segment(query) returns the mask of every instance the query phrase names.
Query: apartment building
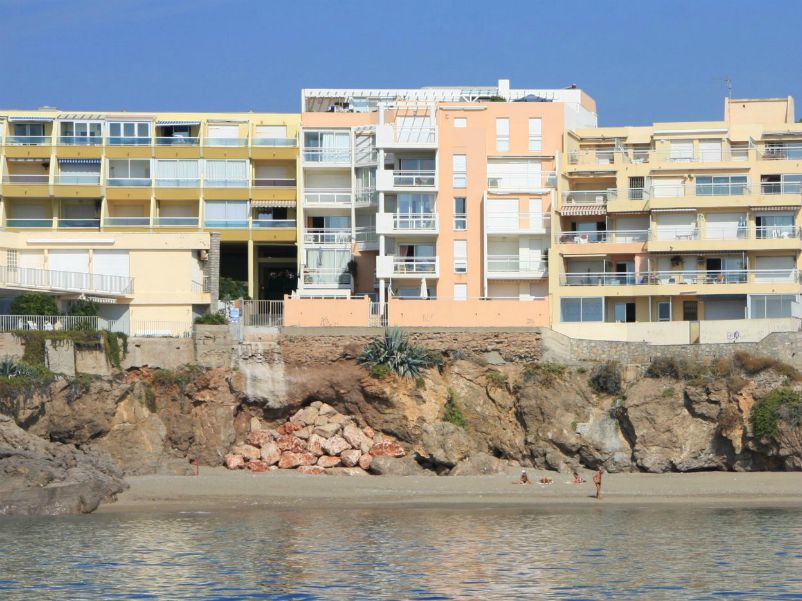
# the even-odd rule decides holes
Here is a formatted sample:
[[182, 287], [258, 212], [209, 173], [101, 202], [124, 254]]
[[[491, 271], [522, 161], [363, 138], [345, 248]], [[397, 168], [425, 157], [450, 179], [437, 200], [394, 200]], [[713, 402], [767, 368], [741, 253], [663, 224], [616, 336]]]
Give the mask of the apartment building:
[[[791, 317], [800, 291], [800, 205], [802, 201], [802, 124], [794, 122], [793, 98], [771, 99], [726, 99], [723, 121], [703, 122], [657, 123], [648, 127], [575, 128], [567, 132], [559, 198], [553, 217], [550, 282], [553, 327], [569, 333], [606, 332], [599, 323], [682, 322], [697, 323], [708, 321]], [[698, 330], [691, 329], [691, 342], [698, 340]]]
[[63, 300], [86, 298], [100, 302], [101, 314], [114, 327], [138, 334], [171, 330], [171, 324], [186, 324], [217, 299], [218, 275], [243, 282], [252, 298], [279, 299], [296, 287], [296, 197], [299, 115], [240, 113], [210, 114], [178, 113], [72, 112], [46, 108], [34, 111], [0, 111], [0, 293], [7, 302], [22, 290], [49, 291]]
[[[381, 304], [393, 299], [464, 302], [455, 309], [467, 315], [487, 299], [547, 302], [548, 251], [550, 244], [550, 219], [557, 183], [558, 160], [565, 130], [596, 126], [595, 102], [580, 89], [511, 89], [507, 79], [495, 86], [409, 89], [308, 89], [303, 91], [299, 257], [301, 275], [298, 297], [345, 297], [369, 295]], [[536, 311], [531, 304], [517, 306], [520, 315]], [[424, 309], [434, 311], [437, 304], [430, 303]]]

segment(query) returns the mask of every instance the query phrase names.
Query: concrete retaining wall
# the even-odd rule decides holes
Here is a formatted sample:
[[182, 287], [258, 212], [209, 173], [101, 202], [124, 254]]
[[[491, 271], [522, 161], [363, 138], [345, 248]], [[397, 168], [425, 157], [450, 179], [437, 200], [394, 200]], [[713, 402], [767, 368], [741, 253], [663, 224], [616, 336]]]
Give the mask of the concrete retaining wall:
[[191, 338], [137, 338], [133, 337], [128, 339], [128, 352], [122, 361], [123, 369], [138, 367], [158, 367], [166, 369], [174, 369], [182, 365], [195, 363], [195, 354], [194, 343]]

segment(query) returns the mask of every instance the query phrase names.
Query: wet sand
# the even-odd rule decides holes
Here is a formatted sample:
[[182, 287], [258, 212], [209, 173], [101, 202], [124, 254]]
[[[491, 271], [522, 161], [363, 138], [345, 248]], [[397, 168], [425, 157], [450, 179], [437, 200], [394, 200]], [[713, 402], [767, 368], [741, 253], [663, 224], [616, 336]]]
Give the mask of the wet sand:
[[[609, 505], [634, 505], [683, 504], [728, 507], [785, 506], [802, 508], [802, 473], [762, 472], [751, 473], [711, 472], [683, 474], [605, 474], [601, 502], [593, 498], [594, 489], [589, 472], [582, 473], [588, 483], [573, 485], [568, 474], [547, 473], [555, 479], [552, 485], [531, 484], [525, 486], [512, 484], [520, 472], [486, 476], [440, 477], [432, 476], [314, 476], [285, 471], [254, 474], [246, 471], [230, 471], [223, 468], [202, 468], [199, 476], [139, 476], [126, 478], [131, 488], [118, 497], [117, 502], [100, 506], [99, 512], [235, 510], [266, 508], [340, 507], [513, 506], [547, 506], [551, 508]], [[538, 478], [546, 472], [529, 469], [529, 475]]]

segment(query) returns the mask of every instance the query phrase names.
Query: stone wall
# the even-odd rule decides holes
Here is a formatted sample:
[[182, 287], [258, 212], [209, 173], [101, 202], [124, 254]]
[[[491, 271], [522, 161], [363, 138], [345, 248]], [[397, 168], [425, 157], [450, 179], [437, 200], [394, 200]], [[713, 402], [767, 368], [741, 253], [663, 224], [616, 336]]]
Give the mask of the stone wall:
[[128, 351], [122, 361], [123, 369], [148, 366], [153, 367], [160, 367], [166, 369], [174, 369], [182, 365], [195, 364], [195, 354], [194, 343], [191, 338], [141, 338], [133, 337], [128, 339]]
[[81, 349], [75, 348], [74, 360], [75, 364], [74, 368], [76, 372], [100, 376], [109, 376], [112, 372], [112, 368], [106, 356], [105, 348], [95, 349]]
[[194, 347], [196, 364], [208, 368], [220, 368], [227, 369], [231, 367], [231, 359], [235, 348], [228, 325], [205, 325], [195, 324], [194, 329]]
[[18, 360], [22, 358], [24, 351], [24, 344], [21, 338], [9, 332], [0, 333], [0, 359], [7, 358]]
[[70, 377], [74, 377], [76, 373], [75, 356], [74, 344], [72, 340], [45, 340], [45, 363], [48, 369], [54, 373], [64, 375]]

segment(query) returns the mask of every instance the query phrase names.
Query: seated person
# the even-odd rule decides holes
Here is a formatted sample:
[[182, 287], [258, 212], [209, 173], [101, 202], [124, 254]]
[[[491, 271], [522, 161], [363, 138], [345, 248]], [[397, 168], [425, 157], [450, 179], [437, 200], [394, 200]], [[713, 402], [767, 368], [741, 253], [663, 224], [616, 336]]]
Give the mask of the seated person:
[[548, 475], [544, 475], [539, 481], [541, 484], [545, 484], [549, 485], [553, 483], [553, 479], [549, 476]]
[[526, 471], [522, 470], [520, 478], [512, 483], [516, 484], [530, 484], [531, 482]]
[[586, 482], [575, 469], [573, 472], [573, 478], [572, 483], [575, 484], [581, 484]]

